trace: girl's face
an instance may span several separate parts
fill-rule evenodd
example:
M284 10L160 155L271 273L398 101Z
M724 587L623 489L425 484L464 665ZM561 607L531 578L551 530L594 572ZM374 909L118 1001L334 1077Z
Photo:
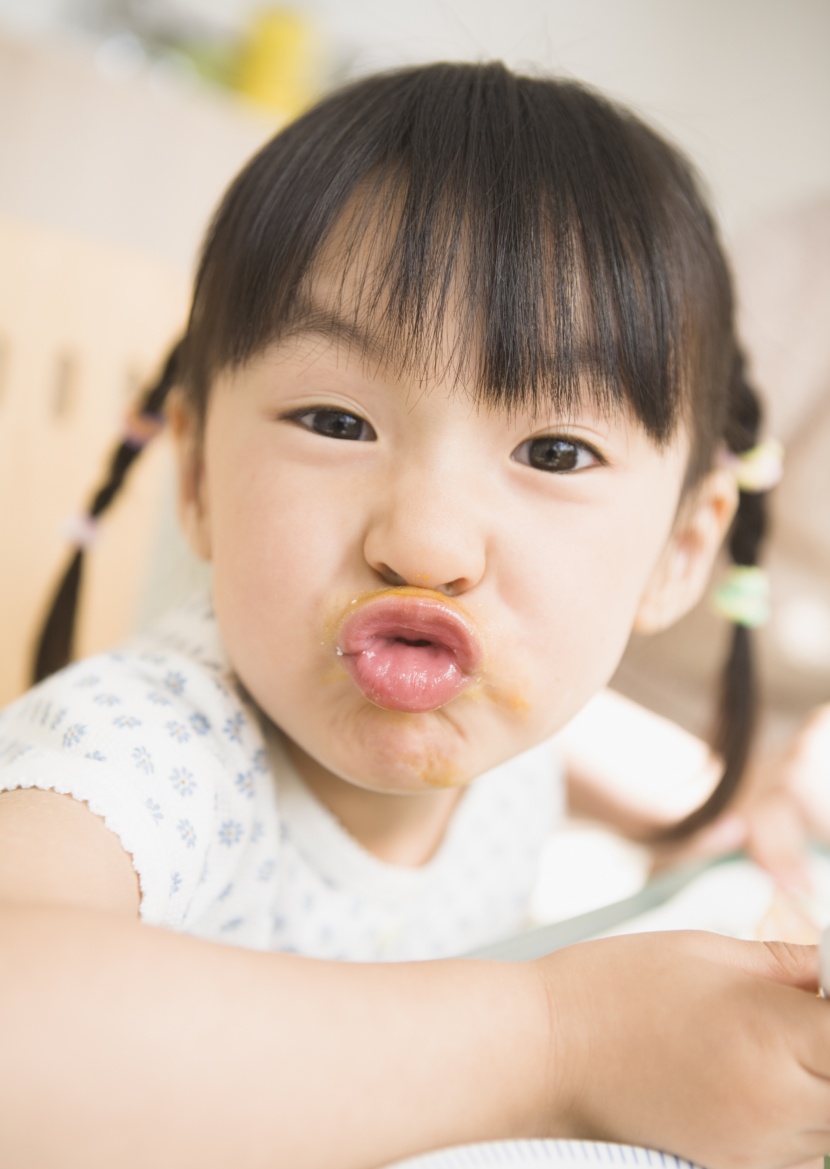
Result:
M730 478L716 471L678 512L688 445L684 433L659 450L635 421L600 416L588 406L564 419L549 413L507 413L479 405L456 379L403 374L387 363L354 321L337 316L344 288L322 276L315 282L313 307L291 336L216 380L201 440L184 412L178 414L184 516L196 549L213 563L214 602L227 653L246 689L289 739L299 765L377 792L417 792L460 785L559 730L612 676L633 627L654 629L671 622L698 598L735 500ZM421 689L396 679L396 669L422 678ZM371 615L367 626L345 620L356 612ZM381 645L380 656L362 653L366 645Z

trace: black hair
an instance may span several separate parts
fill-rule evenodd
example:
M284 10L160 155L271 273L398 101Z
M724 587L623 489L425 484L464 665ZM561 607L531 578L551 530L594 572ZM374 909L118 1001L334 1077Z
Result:
M86 549L80 544L75 550L54 594L36 646L33 668L33 680L38 681L63 668L73 657L75 625ZM129 470L145 444L132 434L126 434L112 453L106 477L87 507L86 516L95 522L109 507L120 491ZM168 354L158 378L145 393L137 415L152 424L160 417L168 392L176 382L182 345L179 341Z
M508 408L550 400L566 412L588 391L603 410L632 412L657 445L666 445L684 422L693 438L686 487L695 486L723 444L737 454L755 444L761 417L757 399L746 382L734 332L731 282L715 227L691 167L673 147L631 113L576 82L515 75L501 64L441 64L394 71L360 80L327 97L266 144L233 182L218 209L204 243L187 331L170 370L150 395L179 382L197 418L203 420L212 381L221 370L241 365L308 316L313 280L321 261L336 247L340 270L356 271L356 293L343 309L358 323L371 322L388 360L427 371L439 360L447 312L463 313L452 368L486 402ZM713 745L724 757L724 776L709 801L673 830L678 836L701 826L725 805L738 785L748 753L756 703L748 630L736 625ZM763 496L742 496L729 541L737 562L754 564L763 530ZM57 653L41 644L39 676L63 664L71 652L71 621Z

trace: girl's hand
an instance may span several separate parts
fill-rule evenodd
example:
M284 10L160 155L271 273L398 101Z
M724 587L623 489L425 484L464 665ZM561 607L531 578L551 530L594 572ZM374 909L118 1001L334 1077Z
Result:
M650 1146L685 1157L713 1169L779 1169L819 1157L830 1148L830 1004L817 998L817 956L814 948L771 943L741 942L717 935L678 932L610 938L564 949L538 962L548 986L553 1043L554 1097L563 1107L551 1126L566 1135Z

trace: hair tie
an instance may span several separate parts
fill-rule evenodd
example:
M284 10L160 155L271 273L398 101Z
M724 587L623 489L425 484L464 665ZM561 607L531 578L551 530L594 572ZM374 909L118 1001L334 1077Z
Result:
M732 470L740 490L749 493L759 493L772 489L780 480L783 473L783 461L784 449L782 444L774 438L768 438L739 454L729 453L727 464Z
M83 514L70 517L63 524L63 532L70 544L79 550L85 550L93 546L97 540L99 533L99 524L96 518L88 514Z
M715 610L734 623L752 628L765 624L770 616L770 593L769 578L765 569L755 566L732 565L727 571L722 582L712 595L712 602Z
M136 450L140 450L150 442L165 428L165 417L161 414L134 410L130 410L126 416L122 436L122 444Z

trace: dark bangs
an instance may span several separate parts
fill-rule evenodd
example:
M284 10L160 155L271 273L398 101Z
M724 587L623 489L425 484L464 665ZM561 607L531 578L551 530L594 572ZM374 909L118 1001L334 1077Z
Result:
M684 417L696 436L693 475L708 463L715 434L721 433L734 354L730 284L710 217L686 161L635 117L575 83L516 76L497 64L436 64L361 80L326 99L267 144L237 178L219 208L205 243L186 344L187 382L202 411L212 377L228 365L241 364L302 319L315 264L335 233L345 267L365 257L357 277L358 299L347 310L376 331L387 360L430 370L440 358L449 311L459 327L451 364L481 401L504 407L553 404L563 412L575 407L587 388L602 410L629 409L658 444L666 441Z

